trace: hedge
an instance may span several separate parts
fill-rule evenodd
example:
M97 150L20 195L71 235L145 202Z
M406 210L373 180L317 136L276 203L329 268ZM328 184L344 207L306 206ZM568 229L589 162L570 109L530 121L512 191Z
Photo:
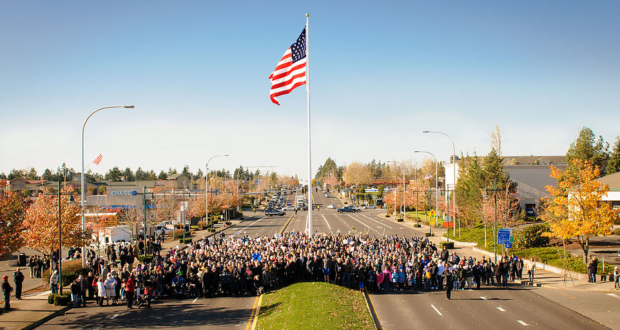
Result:
M429 237L436 236L432 233L425 233L426 238L427 237Z
M449 249L454 249L454 242L440 242L440 249L443 249L444 245L445 246Z
M210 232L215 232L215 229L213 228L208 228L207 231Z
M51 294L49 295L47 300L48 304L52 304L56 306L66 306L70 304L71 302L71 294L69 293L64 293L63 295L55 294Z
M62 283L63 287L68 285L72 282L79 277L79 275L87 276L90 268L86 267L82 268L81 260L72 260L68 261L62 262ZM49 282L51 269L47 269L43 274L43 277L48 284Z
M187 238L185 239L181 239L180 238L179 243L184 244L192 243L192 238Z
M421 225L419 224L414 224L413 227L416 228L421 228Z
M173 239L182 239L184 236L184 232L186 237L190 235L192 233L190 232L185 232L182 230L173 230L175 231L170 231L168 235Z
M140 255L136 258L142 263L150 263L153 259L153 255L149 255L143 256L145 255Z
M226 221L225 224L227 225L231 225L231 222L230 221Z

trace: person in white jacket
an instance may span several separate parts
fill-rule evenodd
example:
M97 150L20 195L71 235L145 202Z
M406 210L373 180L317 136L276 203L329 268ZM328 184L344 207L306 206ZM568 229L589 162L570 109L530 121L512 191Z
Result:
M54 270L53 274L50 277L50 287L52 294L57 294L58 292L58 283L59 279L58 270Z
M99 307L103 307L103 300L106 296L106 290L104 282L102 277L99 277L97 284L97 304Z
M114 304L115 296L115 294L116 280L113 278L111 273L107 273L107 278L104 284L105 284L106 296L105 294L106 300L106 305L109 305L109 299L112 298Z

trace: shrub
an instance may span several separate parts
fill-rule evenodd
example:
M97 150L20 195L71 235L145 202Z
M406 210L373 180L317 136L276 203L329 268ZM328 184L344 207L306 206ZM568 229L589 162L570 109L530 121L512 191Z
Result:
M195 225L197 226L190 226L190 229L197 230L199 229L199 226Z
M515 248L520 250L525 249L541 247L547 246L549 243L549 237L542 236L544 233L549 232L549 225L541 224L534 225L528 226L522 230L516 233L514 242Z
M79 275L87 276L90 269L87 267L82 268L81 260L71 260L69 261L62 262L62 283L63 287L68 285L76 279L77 279ZM47 269L43 274L43 278L45 279L46 283L49 283L50 273L51 269Z
M419 224L414 224L413 227L416 228L421 228L421 225Z
M69 293L65 293L67 294L59 295L54 295L54 305L57 306L68 306L71 301L71 297Z
M184 244L192 243L192 238L187 238L185 239L181 239L180 238L179 243Z
M215 229L213 228L208 228L207 231L210 232L215 232Z
M47 300L48 304L53 304L54 302L54 301L56 294L50 293L48 296Z
M142 263L150 263L153 259L153 255L140 255L136 258Z
M230 221L226 221L225 224L227 225L231 225L231 222Z
M620 235L620 228L613 230L612 233L614 235Z
M405 220L403 218L399 218L398 217L397 222L402 222Z
M443 249L444 245L445 246L449 249L454 249L454 242L440 242L440 249Z
M427 237L431 237L435 235L432 233L425 233L426 238Z
M175 230L169 232L169 236L173 238L171 239L179 239L184 237L184 232L186 237L187 236L188 236L192 233L190 232L185 232L182 230Z

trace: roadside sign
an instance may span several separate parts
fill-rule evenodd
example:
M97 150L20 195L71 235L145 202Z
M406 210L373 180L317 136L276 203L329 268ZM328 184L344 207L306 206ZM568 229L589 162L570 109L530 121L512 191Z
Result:
M510 243L511 231L510 229L499 229L498 231L497 244L503 244Z
M505 243L504 246L505 244L505 248L509 249L512 248L512 243Z
M431 218L435 218L436 215L434 210L431 210L429 213L429 214Z

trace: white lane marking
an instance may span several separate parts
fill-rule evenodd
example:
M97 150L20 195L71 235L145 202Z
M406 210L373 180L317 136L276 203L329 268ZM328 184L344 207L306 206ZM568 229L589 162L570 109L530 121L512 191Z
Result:
M482 296L480 298L484 300L487 300L487 298Z
M119 316L119 314L115 314L111 317L110 318L110 319L114 319Z
M436 312L441 316L442 316L442 314L432 303L431 305Z
M370 220L378 223L387 227L391 229L394 229L388 225L384 223L371 218L367 216L362 214L362 216L363 216Z
M528 326L530 325L521 320L517 320L517 322L524 326Z
M325 221L328 226L328 227L331 232L331 227L329 223L324 215L321 216L323 217Z
M250 227L259 221L260 221L266 218L267 217L263 217L259 219L245 227L240 230L245 230L245 229Z
M472 289L468 289L468 291L475 291Z
M497 309L503 312L507 311L506 310L500 307L497 307Z
M196 297L193 301L192 303L195 303L198 299L198 297Z
M370 230L372 230L379 234L381 234L381 233L368 225L364 223L352 216L348 214L346 214L354 220L360 223L365 226Z
M615 295L617 294L611 293L606 294L609 296L611 296L617 298L619 298L620 300L620 296Z

